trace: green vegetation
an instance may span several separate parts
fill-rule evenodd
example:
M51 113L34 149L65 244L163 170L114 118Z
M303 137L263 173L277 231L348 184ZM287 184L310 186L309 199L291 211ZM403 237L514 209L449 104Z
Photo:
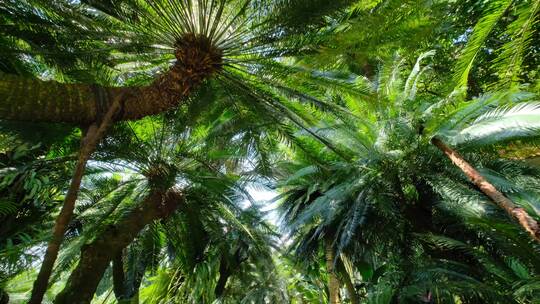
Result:
M0 303L348 303L352 304L429 303L540 303L540 0L338 0L4 0L0 7Z

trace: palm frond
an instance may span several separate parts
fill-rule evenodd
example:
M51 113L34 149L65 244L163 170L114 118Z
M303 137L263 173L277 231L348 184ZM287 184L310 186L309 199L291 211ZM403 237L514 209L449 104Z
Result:
M522 139L533 139L540 136L540 103L533 102L519 104L512 106L500 107L481 115L471 123L471 125L458 132L455 136L451 137L452 144L459 146L478 147L489 144L502 143L508 141Z
M480 52L490 34L505 13L512 4L513 0L496 0L490 2L488 10L475 26L464 50L463 51L461 56L456 65L454 79L457 88L468 86L469 75L476 58Z

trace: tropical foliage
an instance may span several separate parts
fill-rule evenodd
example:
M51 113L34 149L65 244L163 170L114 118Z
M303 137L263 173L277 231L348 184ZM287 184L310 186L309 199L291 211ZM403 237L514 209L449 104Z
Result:
M79 1L5 0L0 11L0 304L9 303L434 303L540 303L540 121L539 39L540 1L309 0L83 0Z

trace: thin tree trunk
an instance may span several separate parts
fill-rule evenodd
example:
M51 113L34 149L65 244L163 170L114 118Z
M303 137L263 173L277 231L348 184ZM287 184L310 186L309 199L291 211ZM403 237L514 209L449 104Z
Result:
M326 265L328 277L329 300L330 304L339 304L340 302L339 293L340 285L335 269L335 253L334 249L332 245L333 241L331 236L327 235L329 236L325 236L325 251Z
M536 220L529 215L524 209L516 205L509 199L500 192L490 183L458 153L446 145L439 139L433 137L432 143L444 153L456 166L460 168L467 177L486 195L500 207L505 210L507 214L513 218L522 226L524 230L528 232L532 238L538 242L540 242L540 227Z
M60 213L57 218L55 224L52 237L48 244L46 252L38 275L34 283L29 304L40 304L47 289L50 276L52 272L65 233L72 217L81 182L88 159L109 126L112 122L113 118L120 106L119 99L113 102L105 115L99 125L96 122L88 127L82 140L78 158L74 173Z
M227 263L226 259L223 255L220 262L219 276L220 275L214 291L214 292L216 299L219 299L224 293L226 285L231 274L231 270Z
M179 193L173 190L165 191L152 191L145 200L115 224L107 227L94 241L82 247L79 262L77 266L68 279L63 291L58 294L54 302L57 304L85 304L90 303L98 285L105 271L113 259L118 256L125 247L130 244L139 233L145 226L153 221L161 218L165 218L175 211L183 200L183 196Z
M341 275L343 282L346 287L347 291L351 304L359 304L358 294L357 296L356 290L350 276L344 268L342 268Z

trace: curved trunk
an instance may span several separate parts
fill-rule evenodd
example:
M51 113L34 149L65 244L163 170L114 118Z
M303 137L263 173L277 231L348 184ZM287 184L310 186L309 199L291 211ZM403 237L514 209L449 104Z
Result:
M199 84L222 68L222 52L211 44L208 38L191 34L185 34L183 38L177 42L175 53L177 60L168 72L162 74L148 86L115 88L81 84L64 84L53 81L43 81L36 79L27 79L11 75L0 74L0 119L7 120L68 123L80 125L88 125L97 121L104 110L108 109L112 100L120 99L120 111L115 115L114 120L133 120L160 113L177 107L192 91Z
M87 161L98 143L111 123L113 118L119 107L119 100L114 100L104 117L99 126L95 123L88 128L82 140L76 167L67 193L61 210L56 220L51 240L49 241L41 267L37 277L34 282L31 297L28 304L40 304L47 289L49 280L65 233L71 220Z
M57 304L83 304L90 303L98 285L103 275L113 258L117 257L126 246L130 244L143 228L148 224L157 219L166 217L176 210L183 199L181 194L172 190L166 192L158 191L151 192L145 200L115 224L107 227L94 241L82 247L79 263L68 279L67 283L62 292L58 294L54 302Z
M326 236L324 244L325 246L325 253L326 265L328 277L329 301L330 304L339 304L340 302L339 293L340 285L335 269L335 253L334 249L332 245L333 240L330 236Z
M524 209L516 205L509 199L500 192L490 183L458 153L446 145L439 139L433 137L432 143L438 148L459 168L463 171L463 172L471 181L475 185L487 196L500 207L505 210L508 215L513 218L522 226L524 230L528 232L532 238L538 242L540 242L540 227L536 220L529 215Z
M129 87L123 88L103 87L81 84L65 84L52 81L45 81L5 75L0 77L0 119L20 121L51 122L66 123L80 125L87 125L96 121L103 110L108 108L110 104L102 103L102 99L109 100L120 99L121 111L114 117L114 121L139 119L146 116L160 113L178 106L192 90L199 83L204 79L203 75L186 75L184 70L175 65L171 70L158 78L151 85L142 87Z

